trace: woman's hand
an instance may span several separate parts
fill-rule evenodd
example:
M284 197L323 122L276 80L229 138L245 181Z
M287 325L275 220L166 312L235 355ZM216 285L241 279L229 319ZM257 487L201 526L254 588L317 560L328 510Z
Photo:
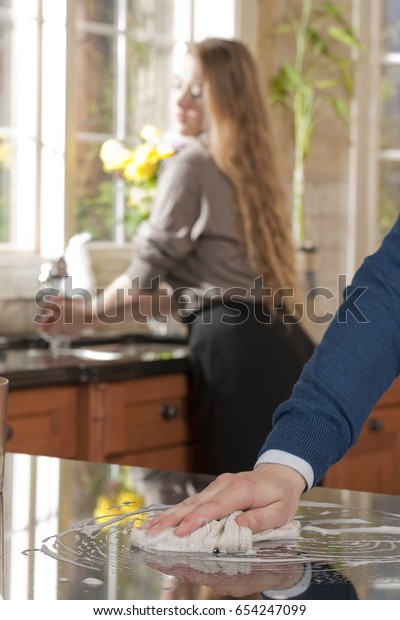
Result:
M80 297L68 298L60 296L47 296L40 302L41 314L36 315L34 319L35 326L38 331L46 333L51 336L68 336L72 337L78 335L83 328L92 325L90 311L87 307L87 303Z
M220 519L240 509L245 512L236 519L237 525L249 527L253 533L284 525L293 518L298 508L300 497L306 486L304 478L296 471L286 466L277 464L261 464L253 471L234 474L222 474L201 492L187 499L154 518L144 526L149 535L155 535L167 528L174 528L174 533L178 536L185 536L214 519Z

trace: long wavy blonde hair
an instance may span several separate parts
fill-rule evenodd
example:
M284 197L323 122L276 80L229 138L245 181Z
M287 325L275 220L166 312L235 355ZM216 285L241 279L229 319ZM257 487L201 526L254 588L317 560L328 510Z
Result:
M293 290L293 297L285 297L284 304L286 310L294 314L299 292L295 269L295 257L290 216L278 169L275 146L270 119L263 94L259 73L256 63L248 49L239 41L210 38L190 46L188 52L198 58L202 72L204 102L207 116L211 153L216 163L233 184L239 215L239 221L246 253L256 275L263 276L266 286L270 287L280 304L288 288Z

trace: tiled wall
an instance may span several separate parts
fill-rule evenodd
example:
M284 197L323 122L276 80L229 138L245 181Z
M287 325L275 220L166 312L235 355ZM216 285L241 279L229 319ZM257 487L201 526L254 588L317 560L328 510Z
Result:
M30 331L32 328L32 321L35 311L34 296L38 287L38 277L41 261L36 257L31 257L17 258L11 256L7 259L2 255L0 274L0 334L10 335L8 334Z
M10 264L0 268L0 335L30 334L35 332L34 317L41 311L35 303L35 296L39 288L38 276L40 272L41 259L31 257L18 264L10 259ZM114 249L110 256L110 251L105 252L104 248L93 248L90 253L98 289L103 289L116 277L123 272L129 263L130 249ZM112 331L125 332L139 332L156 331L160 329L162 334L166 328L170 334L182 334L186 332L186 328L172 321L159 325L153 322L149 325L132 321L112 325ZM110 326L104 326L104 331L110 331ZM87 332L94 331L87 328Z

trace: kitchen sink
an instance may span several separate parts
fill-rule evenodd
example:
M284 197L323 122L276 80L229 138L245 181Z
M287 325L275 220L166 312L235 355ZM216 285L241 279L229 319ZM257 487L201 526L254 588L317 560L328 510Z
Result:
M13 351L26 354L29 358L37 359L49 356L59 360L64 360L70 364L73 359L82 362L98 362L151 361L181 358L187 356L187 337L175 336L160 336L156 334L131 334L102 334L94 336L86 336L74 341L67 345L63 342L50 344L46 339L36 334L18 337L0 337L0 360Z
M102 380L106 381L150 375L161 372L186 372L189 368L189 350L186 338L177 336L162 336L150 334L108 334L100 333L99 338L87 337L74 341L67 346L61 342L57 348L35 334L21 338L5 338L0 341L0 375L5 376L11 380L13 388L55 384L83 383Z
M107 350L91 348L70 348L68 349L62 349L59 354L61 356L65 356L77 358L83 360L106 361L113 361L121 359L127 356L121 351L111 351Z

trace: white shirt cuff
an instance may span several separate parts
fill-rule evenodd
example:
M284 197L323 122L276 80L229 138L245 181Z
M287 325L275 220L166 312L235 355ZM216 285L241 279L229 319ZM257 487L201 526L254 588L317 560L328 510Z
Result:
M268 450L261 455L256 462L255 467L264 463L269 463L285 465L293 469L303 476L307 485L305 490L308 491L314 485L314 473L312 468L309 463L299 457L283 451L273 449L275 450Z

